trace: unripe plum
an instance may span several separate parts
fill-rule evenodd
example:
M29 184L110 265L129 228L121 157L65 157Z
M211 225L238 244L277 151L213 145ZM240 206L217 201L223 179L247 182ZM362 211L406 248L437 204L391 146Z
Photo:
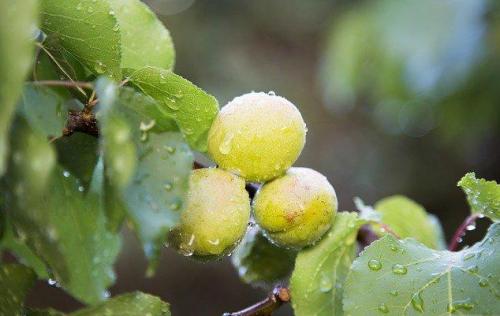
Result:
M241 176L249 181L260 182L268 181L282 175L298 158L305 144L306 126L298 109L290 102L283 97L277 96L272 93L254 92L237 97L223 107L212 125L208 137L208 151L213 160L222 168Z
M280 246L297 249L314 244L324 235L331 226L337 210L337 198L333 187L323 175L309 168L290 168L285 175L263 185L256 195L253 204L255 219L270 240Z
M211 259L229 253L243 237L247 229L250 215L250 202L248 194L245 188L245 182L242 178L223 170L215 168L205 168L192 171L189 181L189 189L186 199L186 207L182 213L180 225L172 231L169 237L170 243L179 250L182 254L207 259Z

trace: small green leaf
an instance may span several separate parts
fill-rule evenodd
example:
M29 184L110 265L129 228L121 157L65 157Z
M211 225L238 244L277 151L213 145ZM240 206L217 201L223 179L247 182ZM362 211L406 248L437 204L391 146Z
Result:
M68 52L97 75L105 74L116 80L121 80L121 51L120 47L121 43L120 33L113 30L118 24L113 8L107 0L67 0L63 1L55 0L41 0L42 16L42 29L48 36L57 39L52 41L47 41L48 45L58 42Z
M374 208L382 215L381 222L385 224L401 238L412 237L429 247L435 249L443 249L446 247L445 242L442 237L442 229L436 217L430 217L423 207L412 200L400 195L396 195L382 199L375 204ZM374 224L377 234L380 236L384 235L385 233L380 225Z
M14 138L11 144L13 153L5 181L6 201L5 205L9 219L13 226L18 237L25 241L32 251L45 262L60 285L77 298L88 303L94 303L103 300L106 288L114 281L112 267L120 246L118 236L109 233L106 229L105 216L99 199L94 192L82 192L79 181L67 171L50 163L51 155L47 148L52 149L42 136L33 133L23 120L17 120L12 133Z
M88 308L69 314L69 316L135 316L139 315L156 316L170 316L169 304L155 296L139 292L134 292L120 295L112 298L96 306Z
M121 34L122 55L121 68L139 69L146 66L154 66L167 69L172 69L175 61L175 53L171 37L168 31L149 8L142 2L138 0L109 0L114 11L119 24L113 30Z
M13 0L2 0L0 3L0 175L4 174L7 149L8 136L11 118L22 89L22 84L31 65L33 53L33 41L35 27L37 22L38 8L36 0L27 0L23 1Z
M356 247L356 237L359 229L366 221L358 217L356 213L341 212L336 215L334 225L322 240L314 246L305 249L299 252L295 263L295 267L290 282L293 308L297 316L319 315L323 316L342 315L341 303L343 288L343 284L355 255Z
M11 316L19 316L24 315L23 308L24 301L27 294L36 281L36 276L32 270L24 266L16 264L6 264L0 266L0 315Z
M241 243L231 256L232 262L244 282L258 286L268 287L288 277L293 269L295 259L297 252L279 247L270 242L257 227L248 231Z
M387 235L368 246L354 262L346 282L343 301L345 313L349 315L373 315L377 314L398 315L448 315L453 313L476 315L500 315L500 287L498 281L500 277L500 223L492 225L484 239L473 246L458 252L440 251L432 250L412 239L398 240L391 235Z
M478 213L487 216L495 222L500 221L500 185L495 181L488 181L484 179L478 179L475 177L475 173L468 173L458 182L458 186L465 192L469 204L471 208L472 213Z
M178 224L183 206L183 199L188 187L188 178L192 169L193 155L179 132L164 131L173 125L169 117L157 117L157 103L147 97L128 88L121 89L118 96L114 95L114 88L104 81L99 81L97 85L98 94L101 101L99 114L106 175L116 192L110 191L116 197L121 197L122 202L117 201L118 204L123 204L127 211L127 215L143 244L144 250L151 263L149 272L153 272L160 250L163 246L168 231Z
M207 151L207 138L210 127L218 112L218 103L216 99L199 88L187 80L177 75L170 71L153 67L145 67L130 74L130 80L146 94L155 99L159 104L159 109L165 117L173 118L176 122L187 141L193 149L203 152Z

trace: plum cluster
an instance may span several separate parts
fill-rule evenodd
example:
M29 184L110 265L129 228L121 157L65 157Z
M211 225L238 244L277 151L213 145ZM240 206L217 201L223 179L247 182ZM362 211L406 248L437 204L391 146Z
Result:
M288 100L273 93L253 92L235 98L221 109L208 134L208 153L219 167L193 170L191 174L186 206L181 218L181 223L170 235L170 241L181 253L203 259L215 258L231 252L245 234L253 210L253 217L268 239L276 245L287 248L298 249L314 244L328 231L332 224L337 210L337 198L333 187L323 175L309 168L292 167L304 148L307 129L299 110ZM245 188L246 182L262 183L251 204L249 196Z

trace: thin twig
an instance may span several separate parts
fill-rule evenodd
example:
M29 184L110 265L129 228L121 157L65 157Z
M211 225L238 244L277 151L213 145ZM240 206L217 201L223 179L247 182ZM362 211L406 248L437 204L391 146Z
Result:
M30 82L34 85L47 86L60 86L79 89L85 88L88 89L93 89L93 85L89 82L68 81L48 80L42 80L38 81L34 81Z
M473 225L478 218L480 218L480 214L476 213L477 214L473 214L469 215L457 229L454 234L452 238L448 247L448 250L453 251L455 251L458 247L459 243L461 243L462 239L466 232L469 225Z
M280 286L276 286L267 298L249 307L237 312L231 313L224 313L223 316L270 316L277 309L283 304L290 301L290 292L288 288Z
M74 82L74 81L71 77L62 66L61 66L57 60L48 49L43 46L43 44L37 42L36 45L43 50L56 65L61 71L70 81ZM77 90L82 93L85 97L87 97L87 93L80 87L77 87Z

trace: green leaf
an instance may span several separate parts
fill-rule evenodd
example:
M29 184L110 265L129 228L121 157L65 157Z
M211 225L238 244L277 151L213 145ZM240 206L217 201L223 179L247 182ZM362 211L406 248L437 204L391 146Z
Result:
M38 14L37 1L33 0L20 1L16 0L2 0L0 3L0 175L4 174L7 149L8 136L11 118L22 89L22 84L31 65L33 52L33 37Z
M88 187L98 160L98 138L85 134L77 132L71 135L57 139L54 143L56 147L58 155L58 164L76 178L77 178L81 186L80 190L86 190Z
M469 204L471 208L472 213L478 213L487 216L495 222L500 221L500 185L495 181L488 181L484 179L478 179L475 177L475 173L468 173L458 182L458 186L465 192Z
M500 315L500 289L498 281L500 277L500 224L492 224L483 240L471 247L458 252L440 251L432 250L412 239L398 240L391 235L387 235L371 244L354 262L346 282L344 297L344 312L349 315L367 315L376 314L399 315L442 315L447 314Z
M446 247L445 242L442 237L442 230L437 218L430 216L423 207L407 197L396 195L382 199L375 204L374 208L382 215L381 222L385 224L401 238L411 237L431 248L436 249L443 249ZM377 234L380 236L384 235L385 233L380 225L374 224Z
M42 29L48 36L57 39L52 41L47 41L48 45L58 42L66 52L73 56L97 75L105 74L116 80L121 80L121 51L120 47L121 43L120 32L114 31L118 26L114 11L107 0L67 0L63 1L55 0L41 0L42 16Z
M169 304L154 296L139 292L134 292L121 295L112 298L96 306L88 308L69 314L71 316L111 316L115 315L120 316L135 316L139 315L156 316L170 316Z
M334 225L322 240L314 246L300 251L296 259L295 266L290 282L293 308L297 316L321 315L329 316L342 314L341 304L343 288L343 284L355 255L356 247L356 238L358 230L366 221L358 217L356 213L341 212L336 215Z
M169 32L157 18L153 12L142 2L138 0L109 0L115 12L119 25L119 31L121 35L122 51L122 55L121 68L139 69L146 66L154 66L166 69L172 69L175 61L175 53L173 44Z
M16 264L6 264L0 266L0 315L11 316L19 316L24 315L23 306L25 298L28 292L35 283L36 277L32 270L24 266Z
M77 298L86 303L96 303L104 298L106 289L114 280L112 267L120 246L119 238L106 230L105 216L99 199L94 192L82 193L79 181L67 171L50 163L49 145L39 134L34 134L22 120L17 120L12 135L16 135L12 144L13 156L6 179L6 207L9 219L14 227L16 233L47 265L60 285Z
M240 277L244 282L255 285L264 287L268 287L288 277L293 269L295 259L297 252L279 247L268 241L268 240L256 226L248 231L241 243L231 256L232 263L238 271Z
M49 137L61 136L66 123L68 110L65 105L65 101L59 94L47 87L40 86L36 86L29 84L25 84L19 109L22 114L26 119L34 130Z
M192 148L204 152L207 150L207 138L210 127L218 112L218 103L216 99L199 88L187 80L167 70L153 67L146 67L130 74L130 80L146 94L154 98L159 104L159 108L165 117L173 118L177 123L185 138Z
M14 254L19 261L27 266L31 267L36 273L39 278L44 279L48 279L49 277L45 263L25 244L25 240L19 238L19 236L16 236L11 225L10 224L6 218L4 234L0 243L0 250L7 250Z
M149 272L153 271L160 251L166 239L167 232L179 222L184 196L188 187L188 178L192 169L193 155L179 132L165 132L166 126L172 126L169 117L156 117L156 102L128 88L120 89L120 94L115 96L113 87L101 80L97 85L98 94L101 101L99 114L102 134L105 167L110 183L119 191L110 193L120 196L127 211L127 215L143 244L144 250L151 263Z

